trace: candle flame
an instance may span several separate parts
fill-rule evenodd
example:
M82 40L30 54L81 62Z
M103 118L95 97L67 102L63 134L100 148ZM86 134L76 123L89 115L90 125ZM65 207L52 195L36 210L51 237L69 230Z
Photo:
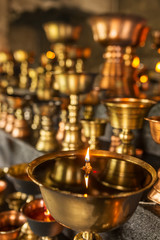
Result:
M44 212L44 214L45 216L49 216L50 214L49 210L46 208Z
M88 146L87 152L85 157L85 161L88 162L90 161L89 151L89 147Z

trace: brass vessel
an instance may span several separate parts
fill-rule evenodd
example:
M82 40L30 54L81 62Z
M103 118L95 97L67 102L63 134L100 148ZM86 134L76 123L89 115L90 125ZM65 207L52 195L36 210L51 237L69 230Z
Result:
M106 105L108 112L111 126L116 129L122 129L122 130L119 135L120 138L122 142L116 149L116 152L119 153L123 154L134 155L135 153L135 149L132 143L133 138L134 140L134 134L133 136L132 130L142 128L143 124L144 117L145 117L150 109L157 102L147 99L125 98L113 98L111 99L105 100L102 102Z
M58 84L60 93L63 94L70 96L70 103L68 107L68 121L65 125L65 128L64 139L62 143L62 149L66 151L71 150L76 150L82 147L83 144L81 138L81 126L78 119L79 115L79 95L91 91L94 81L95 76L94 74L84 73L65 73L63 74L57 74L56 73L55 78Z
M75 41L79 39L79 36L81 31L81 27L79 26L73 26L69 24L61 22L48 22L44 24L43 27L46 34L46 36L50 43L51 41L53 43L58 42L70 42Z
M148 121L149 121L150 131L151 131L151 135L154 141L158 144L160 144L160 116L152 116L144 119ZM156 182L151 190L148 195L148 198L153 201L159 204L160 204L160 168L158 171L158 178L157 182Z
M62 232L63 228L63 226L58 223L54 220L50 221L43 221L42 219L38 219L34 218L37 215L33 216L33 212L36 212L38 215L38 208L39 210L44 208L45 209L46 207L43 199L39 198L37 199L35 199L23 205L23 206L21 209L22 212L27 219L29 225L34 234L40 237L39 240L48 240L56 236Z
M90 149L99 149L99 141L98 139L99 137L104 135L105 129L107 122L105 119L86 120L82 119L81 121L82 127L83 132L84 130L84 135L88 141L88 142Z
M22 226L25 224L26 220L25 216L22 213L12 210L8 211L4 211L0 213L0 239L3 240L14 240L18 239ZM3 229L7 229L8 230L3 230Z
M54 125L53 118L56 113L57 109L57 107L61 104L59 100L52 100L48 101L40 101L37 103L36 104L39 111L40 122L39 135L35 146L38 151L47 152L49 152L57 150L59 147L58 141L56 139L56 131L54 127Z
M94 171L90 175L88 188L86 188L84 181L84 173L82 169L84 162L86 151L79 150L79 151L58 152L54 154L45 155L34 160L28 166L28 172L29 176L35 183L39 185L45 203L52 216L54 217L56 221L73 230L80 232L75 239L101 239L97 233L113 229L125 223L133 214L144 192L152 186L156 179L156 171L148 164L141 160L131 156L118 154L100 150L94 150L90 151L90 161Z
M134 49L138 46L144 45L149 28L147 27L145 19L141 17L134 15L130 15L110 13L105 15L99 16L94 16L89 19L90 24L93 32L93 37L96 42L98 42L105 47L105 52L103 55L105 61L101 71L101 77L99 85L101 89L108 90L107 94L111 97L139 97L139 91L138 87L136 83L135 72L135 68L132 67L132 63L135 53Z

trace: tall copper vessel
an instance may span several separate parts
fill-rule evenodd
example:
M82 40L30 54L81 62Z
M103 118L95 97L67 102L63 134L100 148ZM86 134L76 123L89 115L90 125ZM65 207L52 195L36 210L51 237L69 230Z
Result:
M90 18L89 22L92 28L94 40L99 43L105 47L105 51L103 57L105 60L101 71L100 86L101 89L109 90L109 95L113 97L138 97L139 93L139 90L134 76L135 70L132 66L133 59L135 50L136 47L144 45L149 28L147 27L145 19L141 17L132 15L116 14L107 14L102 16L95 16Z

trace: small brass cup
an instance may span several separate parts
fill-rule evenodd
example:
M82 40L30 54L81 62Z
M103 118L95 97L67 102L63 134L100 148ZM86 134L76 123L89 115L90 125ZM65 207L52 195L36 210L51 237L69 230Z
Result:
M21 229L23 225L26 221L26 220L25 216L21 213L13 210L9 211L5 211L0 213L0 239L3 240L17 240L20 233Z

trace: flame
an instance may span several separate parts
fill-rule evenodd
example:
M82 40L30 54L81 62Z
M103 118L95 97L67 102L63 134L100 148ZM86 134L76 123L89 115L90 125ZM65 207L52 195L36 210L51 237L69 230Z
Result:
M49 210L46 208L44 212L44 214L45 216L49 216L50 214Z
M85 160L86 162L90 162L89 149L89 148L88 146L87 152L85 158Z
M85 175L85 182L86 188L88 188L89 176L90 175Z
M140 82L142 83L146 83L148 80L148 76L146 75L142 75L140 78Z
M138 56L135 56L133 59L132 63L132 67L135 68L137 68L139 66L140 62L140 60Z
M47 51L46 55L48 59L49 58L50 59L54 59L55 57L55 53L51 51Z
M155 71L159 73L160 71L160 62L157 62L155 69Z

